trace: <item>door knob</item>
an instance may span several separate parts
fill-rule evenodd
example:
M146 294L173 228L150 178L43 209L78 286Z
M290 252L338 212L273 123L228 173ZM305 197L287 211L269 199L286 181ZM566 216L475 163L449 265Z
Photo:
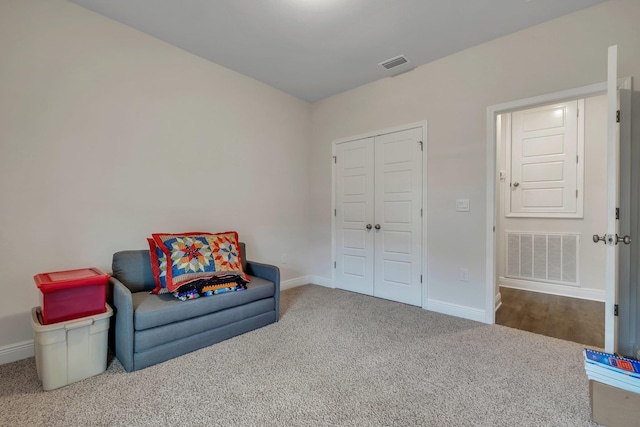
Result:
M367 224L366 227L367 230L371 230L372 229L372 225L371 224Z
M622 237L621 237L616 234L616 244L620 243L621 242L627 245L631 244L631 240L630 236L626 235Z
M616 234L615 240L615 244L622 243L628 245L632 242L630 236L626 235L622 237ZM596 235L593 235L593 239L594 243L598 243L600 241L604 242L606 244L607 235L600 236ZM609 243L612 244L614 243L614 240L612 236L609 240Z
M381 228L380 224L376 224L375 227L376 230L380 230Z
M511 185L513 185L513 187L518 187L519 186L519 182L515 182Z

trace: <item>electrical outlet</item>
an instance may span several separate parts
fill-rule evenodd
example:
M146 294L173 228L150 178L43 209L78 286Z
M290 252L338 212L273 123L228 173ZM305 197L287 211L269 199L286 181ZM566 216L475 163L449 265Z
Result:
M461 268L460 271L460 281L467 282L469 281L469 273L467 268Z
M286 264L288 261L288 255L285 253L283 253L281 257L281 262L282 264Z

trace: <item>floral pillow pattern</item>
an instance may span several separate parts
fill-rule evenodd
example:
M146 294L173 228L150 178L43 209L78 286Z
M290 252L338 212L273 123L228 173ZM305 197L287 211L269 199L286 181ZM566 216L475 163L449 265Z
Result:
M237 233L232 232L213 235L206 238L210 245L212 250L217 272L237 272L244 280L249 281L248 277L243 270L240 250L238 242Z
M164 287L162 279L158 279L162 288L153 293L175 292L183 285L194 280L209 278L231 272L238 274L242 279L248 282L249 278L243 273L237 234L235 231L214 234L206 233L162 234L152 234L153 240L163 254L166 261L166 274ZM161 273L162 257L158 254L157 261L159 276Z

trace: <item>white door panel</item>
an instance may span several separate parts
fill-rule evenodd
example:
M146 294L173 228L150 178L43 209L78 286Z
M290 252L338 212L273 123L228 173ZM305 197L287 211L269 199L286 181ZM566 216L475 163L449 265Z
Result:
M421 216L422 202L422 154L421 149L422 129L412 129L376 137L375 196L375 222L381 226L376 232L374 257L375 273L374 295L380 297L414 305L421 305L422 286L420 281L422 249L422 220Z
M384 135L336 144L336 218L335 222L336 260L336 287L418 306L422 306L422 150L422 127Z
M373 221L374 146L372 137L337 145L336 155L341 160L336 165L336 228L335 232L336 242L336 287L373 296L373 232L365 227Z
M386 252L391 253L403 254L407 255L411 253L411 232L387 231L383 231L384 236L385 248Z
M355 249L366 250L366 234L364 230L344 229L344 242L343 247L346 249Z
M561 208L564 201L564 189L560 188L551 188L547 189L527 189L521 192L521 205L526 208L530 207L534 208L538 207L543 208Z
M578 217L582 214L579 202L580 165L579 160L580 149L578 112L583 104L583 100L578 100L550 105L511 113L511 143L507 145L510 152L510 185L507 196L509 209L508 216L518 216L571 215Z
M552 129L556 130L565 126L565 117L566 111L563 105L558 105L556 106L547 106L536 109L527 110L522 113L522 127L523 131L528 132L543 131Z
M522 157L529 158L536 156L547 155L563 155L564 141L563 135L550 135L548 136L542 136L535 138L528 138L522 141Z
M564 179L564 173L563 162L547 162L549 163L523 165L522 172L523 182L530 182L535 181L541 183L548 181L560 181Z

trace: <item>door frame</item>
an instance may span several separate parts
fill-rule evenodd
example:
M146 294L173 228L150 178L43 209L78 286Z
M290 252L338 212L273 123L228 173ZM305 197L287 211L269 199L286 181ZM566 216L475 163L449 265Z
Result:
M383 135L411 129L420 128L422 131L423 150L422 151L422 207L423 211L422 222L422 258L421 273L422 277L421 302L421 307L426 308L428 282L427 277L427 218L428 214L427 203L427 194L428 124L426 119L422 121L396 126L368 132L352 136L337 139L332 141L331 174L331 209L330 213L331 219L331 257L332 287L335 288L336 284L336 273L335 266L337 261L336 256L336 237L335 233L336 219L335 213L336 205L336 175L337 171L335 162L337 145L351 141L367 138L373 138Z
M495 229L498 210L496 206L497 178L496 170L497 164L496 154L497 134L496 119L498 115L516 110L536 107L548 104L604 94L607 92L607 81L603 82L504 103L494 105L487 107L486 118L487 157L486 162L487 167L486 227L486 267L485 290L485 323L495 324L495 312L499 306L498 296L495 292L496 282L496 240ZM632 90L632 77L623 77L618 80L618 89ZM621 110L630 111L630 97L620 97ZM623 132L630 132L630 126L627 130L621 127L620 134L622 139ZM594 229L594 233L601 232Z

